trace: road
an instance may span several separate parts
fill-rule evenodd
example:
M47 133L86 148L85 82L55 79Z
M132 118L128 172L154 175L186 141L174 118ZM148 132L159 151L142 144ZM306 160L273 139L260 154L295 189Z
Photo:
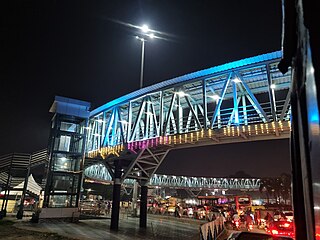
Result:
M122 240L150 239L159 240L164 239L171 240L169 239L182 240L199 240L199 225L205 221L201 221L192 219L180 219L169 216L154 215L148 214L148 222L147 229L145 230L139 228L139 218L128 217L124 215L120 215L119 230L118 232L110 231L110 218L100 219L80 220L80 223L58 223L60 222L42 223L36 224L25 221L18 221L14 226L22 229L35 231L56 233L62 236L76 239L87 240L91 239L98 240L103 240L107 239Z

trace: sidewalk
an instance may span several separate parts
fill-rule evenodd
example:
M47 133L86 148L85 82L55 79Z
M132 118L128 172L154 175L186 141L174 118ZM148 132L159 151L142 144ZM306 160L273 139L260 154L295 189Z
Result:
M148 215L148 222L147 229L139 229L139 218L125 217L120 215L119 228L118 232L110 231L110 219L98 219L82 220L78 223L43 223L37 224L28 222L27 219L21 220L14 220L15 224L14 226L20 229L42 232L47 232L56 233L62 236L82 240L101 240L108 239L123 240L150 239L161 240L159 239L192 240L199 239L199 226L203 222L186 219L179 219L165 216L153 215Z

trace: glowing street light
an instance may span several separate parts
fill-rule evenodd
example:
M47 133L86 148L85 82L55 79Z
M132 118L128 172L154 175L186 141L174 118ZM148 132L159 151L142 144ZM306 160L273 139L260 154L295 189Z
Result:
M149 32L150 29L149 29L148 25L144 24L141 28L142 31L146 33Z

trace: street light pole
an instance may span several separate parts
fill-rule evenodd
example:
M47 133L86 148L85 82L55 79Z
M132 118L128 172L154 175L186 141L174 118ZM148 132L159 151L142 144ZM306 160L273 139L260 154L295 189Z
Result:
M141 64L140 79L140 89L143 88L143 77L144 63L144 59L145 43L145 39L142 38L141 41L142 45L141 54Z
M140 42L141 41L142 46L141 47L141 62L140 79L140 89L143 88L143 83L144 61L145 43L147 40L143 37L136 36L136 40L137 38ZM139 28L142 30L144 36L146 36L150 38L155 38L155 36L152 32L147 25L143 25L143 26ZM151 33L149 32L151 31Z

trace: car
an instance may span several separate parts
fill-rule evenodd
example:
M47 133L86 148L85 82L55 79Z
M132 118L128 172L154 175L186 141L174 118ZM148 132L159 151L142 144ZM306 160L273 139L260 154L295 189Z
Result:
M276 210L273 215L273 219L274 221L278 221L284 217L284 216L281 211L277 210Z
M268 234L257 233L249 232L233 232L235 233L231 233L231 235L225 240L293 240L293 238L289 237L281 237L275 236Z
M295 235L295 227L293 222L285 221L276 221L270 223L268 228L266 228L266 232L273 235L274 236L283 236L294 237Z
M167 212L172 215L175 213L176 209L176 207L174 206L168 206L167 208Z
M285 216L287 220L288 221L293 222L294 216L293 211L283 211L283 213Z

